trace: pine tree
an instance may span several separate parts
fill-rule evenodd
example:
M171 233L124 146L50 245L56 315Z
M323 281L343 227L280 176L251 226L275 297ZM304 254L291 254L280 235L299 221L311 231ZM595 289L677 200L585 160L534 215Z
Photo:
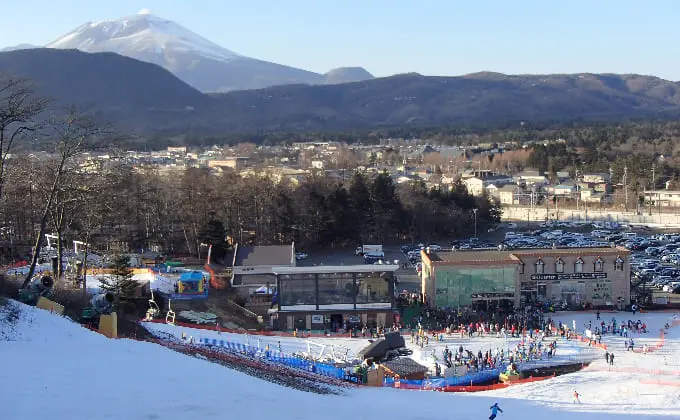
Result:
M130 266L130 258L126 255L118 255L114 257L110 267L112 271L112 276L101 280L101 285L104 290L115 293L118 298L130 297L134 295L134 291L138 284L132 279L133 272Z
M226 255L227 249L226 239L227 233L224 225L222 221L211 218L203 228L199 234L199 238L202 242L212 246L211 257L212 261L220 261Z

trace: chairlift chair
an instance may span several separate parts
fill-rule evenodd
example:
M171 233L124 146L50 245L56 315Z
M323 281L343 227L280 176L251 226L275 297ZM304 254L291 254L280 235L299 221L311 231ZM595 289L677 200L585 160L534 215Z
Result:
M168 299L168 311L166 315L166 323L169 324L174 325L176 316L175 312L171 309L171 301L172 300Z
M146 313L146 317L145 320L149 321L157 317L160 313L160 308L159 308L157 303L154 299L153 288L151 291L151 299L149 299L149 308Z

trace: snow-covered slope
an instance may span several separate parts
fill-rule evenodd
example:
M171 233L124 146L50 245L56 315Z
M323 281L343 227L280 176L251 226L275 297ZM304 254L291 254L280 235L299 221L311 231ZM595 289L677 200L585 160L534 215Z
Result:
M526 395L509 398L386 389L360 388L348 391L343 395L320 395L291 390L199 359L191 358L156 345L128 340L110 340L65 319L41 310L11 302L10 307L18 307L19 320L7 322L8 307L0 305L0 352L4 361L0 376L3 389L0 393L0 413L3 419L25 419L48 418L53 420L130 419L153 419L174 420L199 418L205 420L221 420L225 418L323 420L370 419L380 416L394 420L418 419L437 420L474 420L488 418L490 405L497 401L504 410L498 420L525 420L529 418L546 418L554 420L642 420L661 419L639 411L623 414L616 404L624 395L612 395L612 405L591 407L587 401L580 405L565 404L548 408L543 401L525 401ZM544 398L562 401L571 397L567 395L551 395Z
M315 73L247 57L222 47L206 39L174 22L150 14L146 9L137 14L118 19L95 22L89 22L48 44L47 48L76 49L88 52L111 52L162 66L192 86L205 92L221 92L233 90L252 89L276 85L296 83L323 84L323 76Z
M171 21L162 19L145 11L141 13L114 20L109 20L98 22L89 22L48 44L47 48L77 49L89 52L112 52L131 57L153 53L161 57L190 52L197 56L227 62L239 55L215 44L187 29Z

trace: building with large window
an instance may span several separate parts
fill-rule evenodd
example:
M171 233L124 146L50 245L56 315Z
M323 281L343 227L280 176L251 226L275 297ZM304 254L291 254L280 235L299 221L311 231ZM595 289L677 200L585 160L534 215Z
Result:
M276 278L276 287L277 293L274 310L272 316L278 329L334 330L363 325L372 326L391 326L394 321L395 301L394 291L396 278L394 274L398 269L398 265L375 264L373 265L299 267L273 267L272 271Z
M606 248L527 249L508 251L486 250L482 251L422 252L422 293L427 304L432 307L474 307L485 309L525 305L537 302L563 302L571 306L586 304L598 307L622 307L630 304L630 278L629 251L624 248Z

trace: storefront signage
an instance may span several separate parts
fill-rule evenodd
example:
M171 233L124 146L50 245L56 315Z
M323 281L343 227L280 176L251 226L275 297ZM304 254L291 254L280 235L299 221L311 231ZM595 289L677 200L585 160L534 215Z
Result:
M586 280L603 279L607 278L607 273L601 272L596 273L568 273L546 274L532 274L530 277L531 280L544 280L548 281L569 280Z
M312 323L315 324L322 324L324 320L324 319L323 315L312 315L311 320Z

